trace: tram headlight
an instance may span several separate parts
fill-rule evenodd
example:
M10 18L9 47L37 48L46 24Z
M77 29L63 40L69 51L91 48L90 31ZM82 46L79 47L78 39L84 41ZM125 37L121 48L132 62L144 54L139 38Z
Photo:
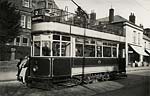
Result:
M38 66L36 65L32 68L33 72L36 72L38 70Z

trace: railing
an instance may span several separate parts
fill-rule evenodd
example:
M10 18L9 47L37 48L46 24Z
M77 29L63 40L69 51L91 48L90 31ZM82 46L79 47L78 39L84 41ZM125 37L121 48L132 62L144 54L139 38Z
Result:
M83 28L84 26L84 21L82 17L80 17L76 14L72 13L59 9L52 8L50 9L38 9L34 10L32 17L32 21L33 23L42 22L57 22L70 25L81 27ZM103 32L117 35L121 36L125 36L124 33L124 31L122 27L116 26L109 24L100 24L96 25L96 23L97 22L93 20L92 22L92 20L88 19L87 21L88 23L86 28L94 30ZM93 22L94 21L95 23L93 24L92 24Z

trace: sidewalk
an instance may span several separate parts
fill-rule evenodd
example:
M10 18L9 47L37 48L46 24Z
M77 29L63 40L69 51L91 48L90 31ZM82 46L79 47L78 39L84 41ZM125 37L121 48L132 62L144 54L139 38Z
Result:
M16 73L17 75L17 71L13 71L11 72L0 72L0 82L5 81L10 81L17 80ZM150 66L146 66L148 67L128 67L126 68L127 72L128 73L141 70L150 70Z
M12 72L0 72L0 82L7 81L12 81L17 80L16 73L17 75L17 71L15 72L16 71Z
M127 67L126 69L127 73L135 71L144 70L150 70L150 66L144 66L140 67Z

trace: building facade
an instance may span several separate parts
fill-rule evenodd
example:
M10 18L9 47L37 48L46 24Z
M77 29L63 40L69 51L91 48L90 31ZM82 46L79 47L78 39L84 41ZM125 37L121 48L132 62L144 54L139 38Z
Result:
M118 15L113 16L115 15L111 12L115 12L114 11L111 7L109 14L110 14L109 17L104 18L100 19L99 18L97 22L101 22L99 23L102 24L106 26L110 25L117 26L121 28L122 32L123 35L121 36L125 36L125 40L123 44L123 45L125 49L123 53L124 53L126 60L126 66L143 66L144 63L149 63L149 59L150 55L148 54L149 50L148 49L150 48L149 43L150 45L149 37L144 34L144 30L142 26L138 25L136 25L136 19L135 21L136 15L135 17L134 13L131 13L129 17L129 20L126 19ZM113 30L117 28L113 27ZM119 35L121 33L115 33ZM111 29L109 28L111 27L107 28L105 29ZM108 32L107 30L106 32ZM117 32L116 30L115 32Z

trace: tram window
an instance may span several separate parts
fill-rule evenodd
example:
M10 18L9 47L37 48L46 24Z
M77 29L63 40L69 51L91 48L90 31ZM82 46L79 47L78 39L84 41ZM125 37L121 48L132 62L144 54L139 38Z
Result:
M62 36L62 40L65 41L70 41L70 37L64 36Z
M117 57L117 48L113 48L113 55L112 53L113 57Z
M103 50L103 56L106 57L111 57L111 47L105 47L104 45Z
M85 45L85 53L84 51L85 57L95 57L95 46L91 45Z
M97 46L97 57L102 57L102 46Z
M76 51L75 49L76 53L76 56L82 57L83 55L83 44L76 44Z
M35 41L34 44L34 56L40 56L40 41Z
M95 41L93 40L91 40L91 44L95 44Z
M51 48L50 50L51 46L50 48L50 42L48 41L42 41L42 55L45 56L50 56Z
M78 38L76 38L76 42L79 43L83 43L84 41L84 39Z
M71 50L70 52L71 47L70 42L62 42L61 52L61 56L70 56Z
M56 41L54 41L52 47L53 45L53 56L60 56L60 42Z
M53 40L60 40L60 35L53 35Z

